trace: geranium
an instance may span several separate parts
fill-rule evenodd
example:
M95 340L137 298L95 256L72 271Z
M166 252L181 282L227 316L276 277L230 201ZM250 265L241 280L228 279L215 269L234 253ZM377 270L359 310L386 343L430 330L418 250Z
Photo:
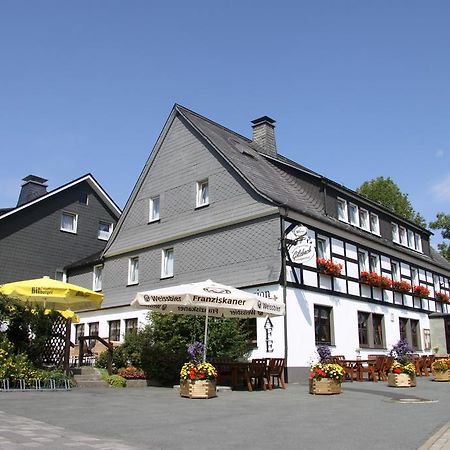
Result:
M360 280L362 283L367 285L381 288L386 289L390 288L392 284L392 280L390 278L378 275L376 272L370 272L363 271L360 275Z
M434 361L431 366L432 370L432 371L441 372L445 372L449 370L450 370L450 359L441 359Z
M419 285L413 287L413 295L421 298L425 298L429 296L430 292L429 289L424 286Z
M395 374L399 374L404 373L410 375L415 375L416 371L414 364L411 362L405 363L407 364L402 364L398 361L394 361L391 366L390 371Z
M183 380L195 381L200 380L214 380L218 377L217 371L213 365L209 363L205 362L196 365L192 362L188 362L183 365L180 374L180 378Z
M450 298L446 293L442 292L436 292L435 296L437 300L441 301L442 302L449 302Z
M180 372L180 376L181 380L187 380L191 381L204 380L208 381L215 380L218 375L217 371L213 365L207 362L200 362L203 354L204 346L201 342L197 342L197 341L187 347L187 352L191 360L183 365Z
M323 364L321 363L316 363L311 367L310 372L309 378L319 380L326 378L333 379L339 382L342 382L344 378L345 372L342 366L332 363Z
M392 284L392 289L399 292L404 293L408 293L411 289L411 285L406 281L402 281L404 280L400 281L393 281Z
M340 276L342 269L342 264L335 263L330 259L321 258L319 257L316 262L317 263L317 267L320 272L327 275L336 276Z
M431 370L433 370L435 372L447 372L447 370L450 370L450 359L438 359L432 363L431 366Z

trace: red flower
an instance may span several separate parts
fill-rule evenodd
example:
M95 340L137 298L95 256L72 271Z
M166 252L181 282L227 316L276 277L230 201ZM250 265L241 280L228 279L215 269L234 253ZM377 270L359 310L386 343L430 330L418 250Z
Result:
M401 369L397 367L398 368L394 368L393 371L395 374L399 374L401 373Z

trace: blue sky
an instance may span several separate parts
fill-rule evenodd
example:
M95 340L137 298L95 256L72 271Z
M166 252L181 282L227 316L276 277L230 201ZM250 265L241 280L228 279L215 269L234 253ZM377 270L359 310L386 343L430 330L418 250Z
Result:
M0 154L0 207L15 206L22 178L31 173L48 179L51 190L90 171L118 204L123 207L175 101L246 136L251 136L250 120L267 114L276 120L278 152L354 190L364 181L381 175L391 176L428 221L440 210L450 214L450 1L240 1L177 1L165 2L132 0L64 1L0 0Z

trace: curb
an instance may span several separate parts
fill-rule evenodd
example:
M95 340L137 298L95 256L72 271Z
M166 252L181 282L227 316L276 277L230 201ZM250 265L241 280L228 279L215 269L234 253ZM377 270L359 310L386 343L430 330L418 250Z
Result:
M418 450L450 450L450 422L442 427L421 446Z

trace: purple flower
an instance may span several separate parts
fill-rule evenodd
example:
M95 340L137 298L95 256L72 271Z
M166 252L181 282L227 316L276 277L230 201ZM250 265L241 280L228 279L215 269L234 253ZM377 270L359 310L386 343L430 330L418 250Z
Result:
M394 345L392 347L389 354L391 356L397 361L402 364L405 364L411 361L412 357L412 353L415 352L405 339L401 339Z
M204 347L203 343L196 341L194 343L189 345L187 349L187 351L191 360L194 364L199 364L202 360L203 353L204 349Z
M317 347L317 352L319 356L320 360L319 362L322 363L326 363L330 361L331 357L331 351L329 347L325 345L320 345L318 346Z

